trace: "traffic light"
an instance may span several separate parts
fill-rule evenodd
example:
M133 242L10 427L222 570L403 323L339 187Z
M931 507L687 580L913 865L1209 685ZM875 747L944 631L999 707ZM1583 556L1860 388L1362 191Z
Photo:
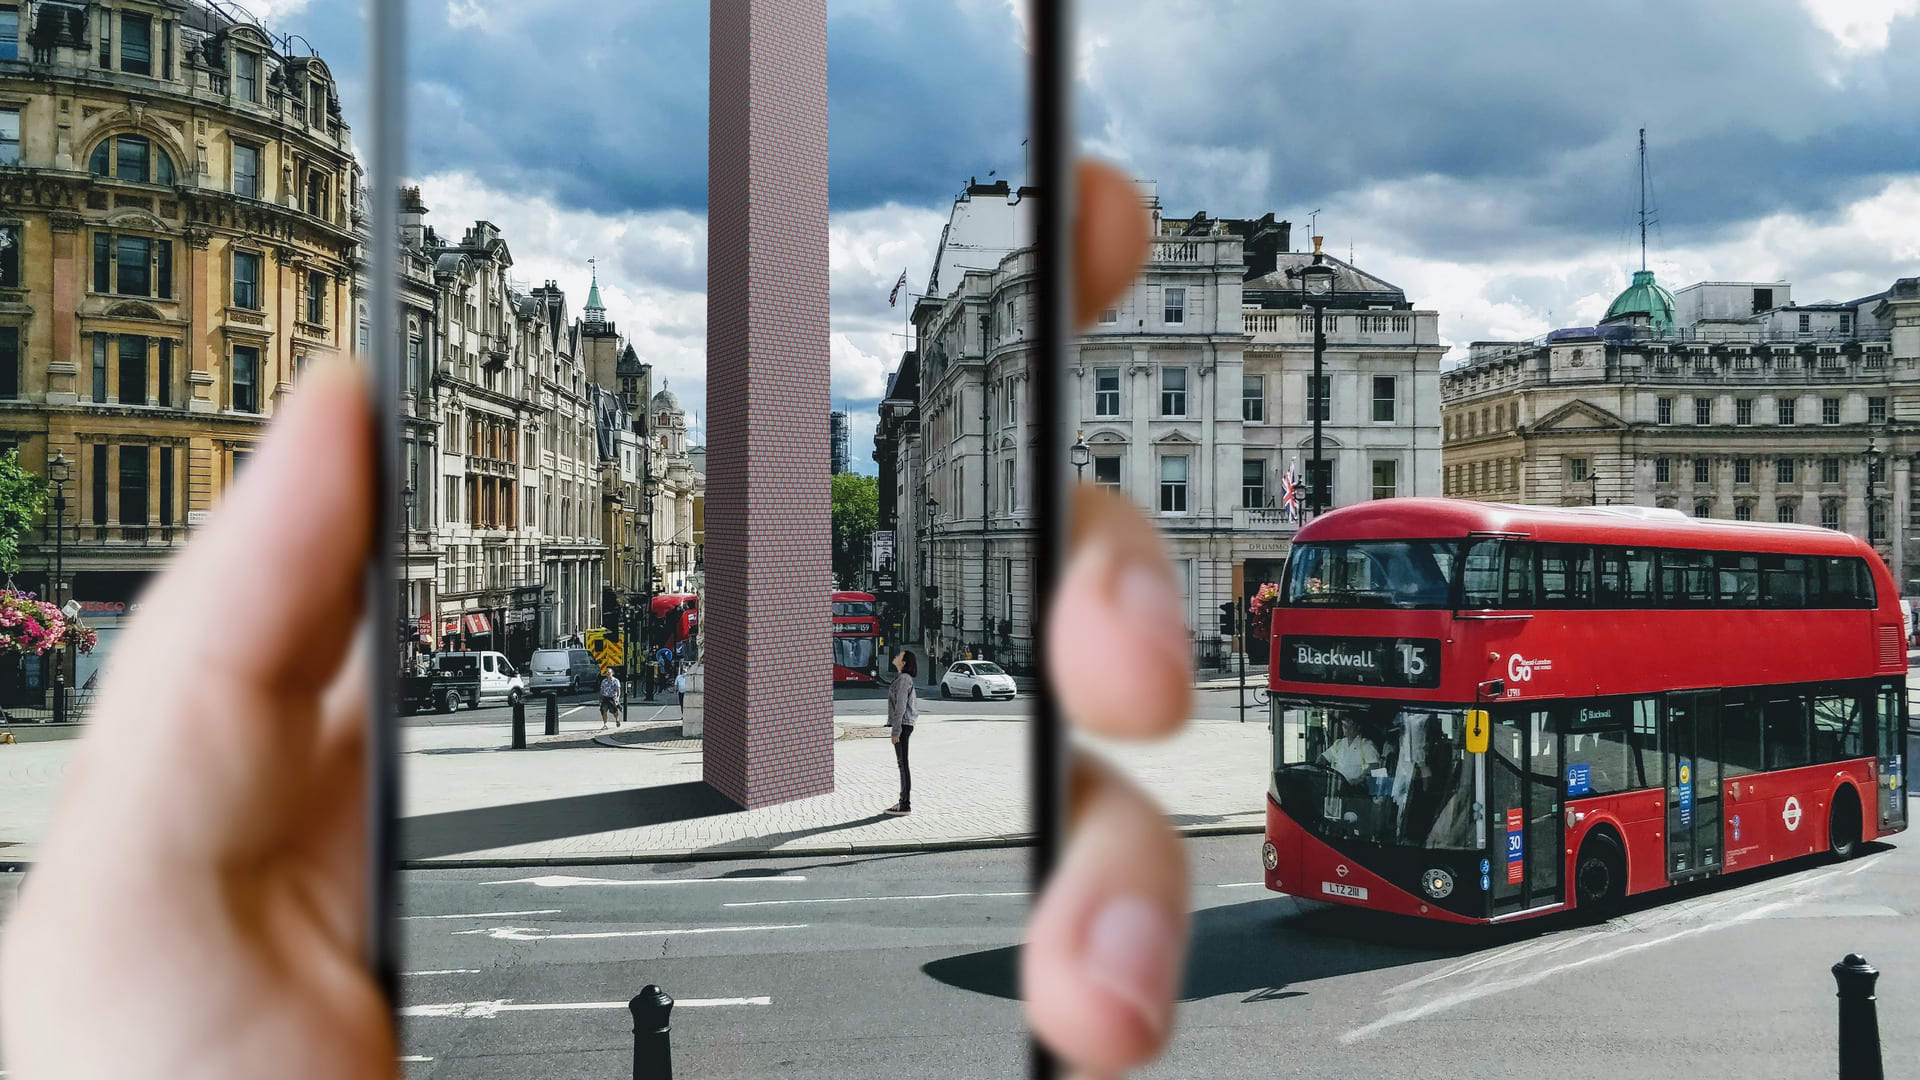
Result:
M1220 614L1219 633L1225 637L1234 637L1236 633L1236 615L1237 601L1230 600L1219 605Z
M622 611L618 595L613 588L603 588L602 606L603 610L603 628L617 631L622 625Z

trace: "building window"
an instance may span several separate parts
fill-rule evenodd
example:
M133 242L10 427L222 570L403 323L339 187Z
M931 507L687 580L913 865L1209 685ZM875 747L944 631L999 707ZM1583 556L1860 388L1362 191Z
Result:
M306 211L309 215L326 220L329 216L327 212L328 200L327 195L329 185L327 175L316 168L308 171L306 198Z
M249 198L260 198L260 151L257 147L242 143L234 143L233 149L231 189L233 194Z
M1186 513L1188 508L1188 486L1189 458L1185 456L1164 456L1160 462L1160 510L1165 513Z
M1164 290L1163 321L1166 325L1178 325L1184 323L1186 291L1183 287L1169 287Z
M310 325L320 326L325 324L325 302L327 286L327 275L317 271L310 271L307 277L306 320Z
M1868 511L1869 525L1869 540L1876 542L1884 541L1887 535L1885 506L1878 502L1869 503Z
M263 258L259 253L236 251L233 255L233 285L232 302L234 307L251 310L259 310L261 306L260 284Z
M1821 482L1825 484L1838 484L1841 479L1841 464L1839 459L1834 457L1826 457L1821 459Z
M1095 390L1094 412L1097 417L1116 417L1120 415L1120 371L1114 367L1095 370Z
M1378 423L1392 422L1396 420L1397 400L1397 378L1393 376L1375 376L1372 380L1372 420Z
M123 405L144 405L146 401L148 346L148 338L135 335L119 335L117 339L118 367L118 402Z
M1696 398L1694 402L1694 421L1696 425L1708 425L1712 423L1712 399Z
M159 459L158 483L159 487L159 508L158 523L165 528L176 524L175 496L175 465L174 448L170 446L163 446L158 449Z
M1776 521L1780 523L1797 523L1797 506L1794 502L1782 501L1777 504L1776 511Z
M173 186L177 181L174 165L169 155L157 148L148 139L138 136L123 135L101 141L90 157L89 170L92 175L125 181Z
M1004 487L1004 496L1005 500L1003 509L1009 513L1017 507L1016 466L1014 461L1009 460L1003 463Z
M1659 397L1657 401L1657 424L1665 426L1672 424L1673 408L1673 397Z
M0 109L0 166L19 165L21 158L21 113L16 109Z
M19 17L18 9L15 5L0 6L0 60L18 60ZM6 163L1 158L0 163Z
M109 522L109 447L103 443L93 445L91 508L92 520L96 527L95 538L100 541L106 539L106 527Z
M1102 311L1099 318L1100 325L1113 325L1117 324L1118 318L1118 313L1116 308L1109 308Z
M1662 484L1671 483L1671 457L1660 457L1655 460L1655 477L1656 483Z
M1868 397L1868 423L1873 424L1882 424L1886 422L1887 416L1887 399L1883 397Z
M1776 482L1781 483L1793 483L1795 475L1795 464L1794 459L1786 457L1776 459Z
M1266 466L1263 460L1255 458L1243 459L1242 504L1244 508L1261 508L1267 506Z
M259 59L258 55L247 51L236 49L233 53L233 63L234 95L239 100L252 103L258 103L258 77Z
M1699 484L1711 483L1711 464L1710 459L1703 457L1696 457L1693 462L1694 483Z
M1377 460L1372 463L1372 498L1377 499L1390 499L1397 496L1397 463L1392 460Z
M1312 375L1307 377L1309 391L1306 420L1310 422L1317 419L1323 422L1330 422L1330 392L1331 376L1323 375L1316 380Z
M1589 470L1589 463L1587 458L1568 458L1569 474L1569 483L1583 483L1587 481Z
M1734 482L1741 485L1750 484L1752 480L1752 460L1747 458L1736 458L1734 462Z
M1777 423L1783 426L1791 426L1796 423L1797 401L1793 399L1782 399L1777 402Z
M1741 398L1736 400L1736 425L1744 426L1753 424L1753 398Z
M108 397L107 390L107 346L108 336L101 333L93 333L92 400L97 403L105 403Z
M19 345L19 328L15 326L0 326L0 399L18 399L20 395L21 379L21 359Z
M1168 417L1181 417L1186 415L1187 395L1187 372L1185 368L1166 368L1162 370L1161 405L1161 415Z
M151 19L143 14L126 12L121 15L120 71L141 75L152 75L153 44Z
M1243 376L1243 422L1257 423L1264 421L1264 376L1258 375Z
M119 523L124 526L145 526L148 520L148 487L149 459L148 446L143 445L123 445L119 449Z
M1307 470L1308 482L1308 498L1316 500L1313 505L1321 508L1330 508L1335 507L1333 465L1333 460L1322 460L1317 463L1309 461Z
M0 287L9 288L19 288L21 283L21 268L22 228L17 225L0 225Z
M1868 460L1868 481L1871 486L1885 483L1885 462L1883 458L1876 457Z
M1096 457L1093 462L1095 482L1096 486L1118 493L1121 482L1121 459L1115 455L1107 457Z
M1695 500L1693 514L1694 517L1703 519L1711 516L1711 505L1709 500Z
M1838 425L1841 421L1841 403L1839 398L1822 398L1822 425Z
M1828 529L1839 530L1839 505L1835 502L1828 501L1821 504L1821 526Z
M1745 504L1740 504L1735 506L1734 517L1736 521L1752 521L1752 506Z
M155 384L157 389L156 404L163 407L172 407L172 358L174 342L169 339L161 339L156 342L156 373Z
M1842 334L1850 334L1852 330L1852 315L1849 313L1842 313L1839 317L1839 329Z
M1803 312L1798 315L1798 328L1799 332L1804 333L1810 332L1811 328L1810 313Z
M232 388L232 407L237 411L255 413L259 411L260 350L256 347L235 345L232 351L231 368Z

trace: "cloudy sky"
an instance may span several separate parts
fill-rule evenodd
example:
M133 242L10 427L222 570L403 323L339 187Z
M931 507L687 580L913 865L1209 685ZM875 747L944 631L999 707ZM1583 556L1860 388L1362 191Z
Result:
M1545 6L1519 0L1372 0L1336 5L1274 0L1106 0L1084 4L1080 121L1087 148L1158 184L1169 213L1289 218L1303 247L1313 210L1330 249L1404 288L1419 306L1438 310L1450 345L1594 322L1638 262L1636 129L1646 126L1657 218L1649 263L1670 288L1700 280L1792 280L1797 300L1853 299L1920 271L1920 11L1920 0L1602 0ZM696 0L413 0L409 164L444 235L482 217L504 228L524 282L559 279L578 307L595 257L610 314L690 408L703 413L707 5ZM1023 40L1016 0L829 0L834 395L855 413L854 459L870 473L874 405L900 349L901 313L885 297L901 270L922 286L952 198L970 176L1023 175ZM310 37L342 78L350 121L364 113L360 32L328 0L271 0L250 5L276 28Z

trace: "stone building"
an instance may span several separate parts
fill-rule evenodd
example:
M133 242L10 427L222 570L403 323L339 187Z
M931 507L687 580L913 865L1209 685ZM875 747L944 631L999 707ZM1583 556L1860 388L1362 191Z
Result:
M1920 553L1913 550L1914 461L1920 454L1920 279L1904 277L1879 294L1841 302L1796 305L1788 282L1702 282L1669 294L1643 270L1597 326L1561 329L1531 341L1472 343L1467 361L1441 379L1445 493L1455 497L1544 505L1623 503L1674 508L1698 517L1806 523L1842 529L1870 539L1903 584Z
M0 442L20 448L24 465L43 476L56 452L68 465L63 561L66 591L103 631L103 646L85 665L104 662L119 618L232 484L268 423L308 367L339 357L352 343L352 280L359 256L350 137L331 72L323 59L190 0L66 3L42 0L0 22L0 379ZM55 553L50 529L25 537L24 570L15 583L45 593Z
M1151 186L1142 186L1155 233L1147 267L1128 293L1073 344L1068 418L1092 455L1082 479L1124 493L1149 510L1169 543L1199 661L1223 660L1229 645L1216 633L1215 608L1276 577L1297 526L1276 503L1283 473L1303 474L1311 454L1312 317L1293 272L1315 257L1289 250L1290 227L1270 214L1258 220L1163 217ZM1036 509L1029 501L1032 456L1039 441L1030 419L1031 259L1019 206L1032 194L1003 184L971 186L956 204L927 293L913 311L918 348L904 357L881 409L875 456L883 457L882 520L894 522L898 570L913 596L906 605L918 636L939 655L984 655L1018 667L1031 662L1034 640L1028 617ZM1372 498L1439 493L1437 392L1440 356L1436 313L1416 310L1399 289L1351 265L1329 258L1337 273L1326 319L1322 437L1335 507Z

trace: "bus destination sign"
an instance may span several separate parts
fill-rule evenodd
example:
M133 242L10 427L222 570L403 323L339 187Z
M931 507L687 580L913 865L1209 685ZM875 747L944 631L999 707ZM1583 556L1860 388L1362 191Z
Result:
M1437 688L1440 684L1440 641L1436 639L1334 637L1287 635L1281 641L1281 678L1293 681L1421 689Z

